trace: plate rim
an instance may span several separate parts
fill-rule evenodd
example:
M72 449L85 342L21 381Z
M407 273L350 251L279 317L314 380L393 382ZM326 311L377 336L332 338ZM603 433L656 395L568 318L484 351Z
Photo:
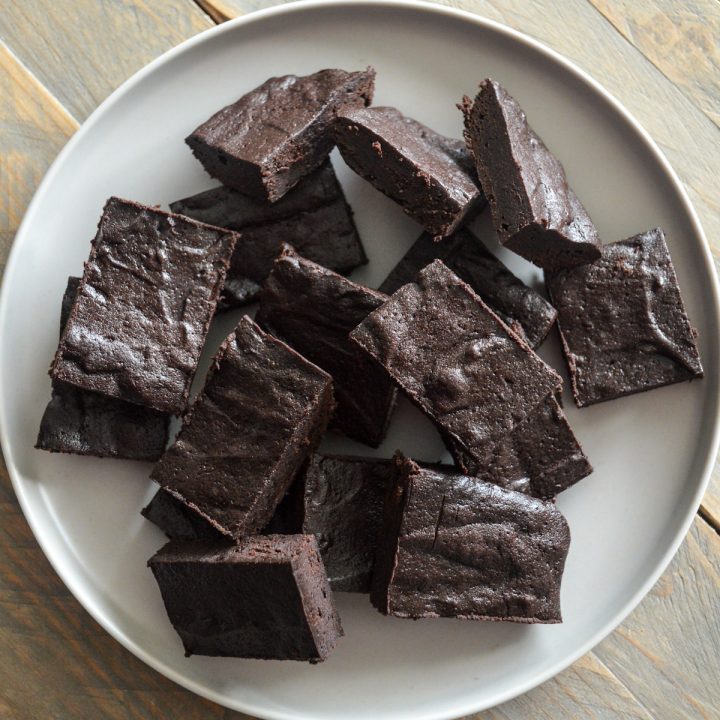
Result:
M217 36L234 31L237 27L310 10L349 8L382 8L447 16L503 35L540 53L569 72L607 102L643 142L664 172L681 203L700 242L702 260L710 280L711 296L706 299L712 303L716 318L720 318L720 288L708 240L696 211L681 180L658 145L640 123L620 101L588 73L568 58L539 40L497 21L469 11L421 0L299 0L254 11L206 29L168 50L137 71L113 91L81 124L53 161L36 190L13 240L4 271L4 281L14 273L20 246L28 242L27 231L60 167L89 130L118 100L158 68L184 52ZM64 571L39 529L14 461L7 429L6 405L0 395L0 445L15 494L35 539L54 570L75 598L96 622L117 641L144 663L179 685L222 706L270 720L307 720L307 715L290 711L262 708L251 702L235 702L179 673L135 643L98 610L87 596L82 582ZM708 453L703 462L700 481L684 518L670 544L645 581L616 614L575 651L550 667L508 690L496 693L480 704L469 702L454 706L442 714L421 712L415 715L416 720L449 720L490 708L524 694L560 673L586 654L620 625L645 597L667 568L688 533L709 483L720 444L720 418L716 394L714 423ZM8 282L3 282L0 291L0 339L7 324ZM0 379L5 376L4 356L0 353Z

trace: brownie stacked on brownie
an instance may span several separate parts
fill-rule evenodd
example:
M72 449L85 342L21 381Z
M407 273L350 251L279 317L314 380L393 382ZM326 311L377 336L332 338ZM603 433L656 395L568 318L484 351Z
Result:
M464 227L439 243L427 232L420 236L379 287L380 292L391 294L407 283L413 281L419 271L434 260L439 259L471 287L496 314L517 334L524 338L532 348L536 348L545 340L557 317L557 311L540 294L521 281L498 260L474 234Z
M56 452L153 461L159 459L166 447L168 436L168 416L155 410L97 393L84 390L60 381L52 380L52 397L43 414L35 448ZM63 297L60 322L60 335L62 335L80 284L80 278L70 277Z
M307 454L317 447L334 409L331 377L277 339L264 332L246 315L216 354L202 393L194 402L173 445L165 453L151 475L162 487L201 515L223 534L237 540L260 531L270 519Z
M301 180L279 200L271 204L222 186L171 203L172 210L200 221L241 232L241 241L236 244L220 302L220 310L236 307L256 300L261 288L284 241L290 241L301 255L328 268L344 274L368 261L354 223L352 213L330 162L326 161L322 166Z
M186 139L195 156L224 185L172 203L173 214L114 197L107 201L82 279L70 279L63 301L60 342L51 370L54 392L41 422L37 447L60 452L158 460L151 475L161 486L142 513L172 540L148 561L186 654L323 661L343 634L331 591L367 592L382 614L408 618L439 617L531 623L560 623L560 586L570 539L568 523L552 501L593 470L561 409L561 377L534 352L557 320L578 407L702 376L695 331L687 318L663 232L658 229L604 246L561 165L530 126L517 101L495 81L485 79L476 98L462 102L467 147L388 107L371 107L375 71L330 70L271 78L204 122ZM392 199L426 230L376 291L342 276L368 260L328 154L336 143L348 166ZM316 453L328 425L374 448L385 438L398 388L435 424L456 465L418 463L398 452L393 459ZM551 303L512 274L466 226L483 206L487 196L500 242L544 269ZM256 322L244 315L217 350L202 389L188 407L189 392L214 312L261 299ZM168 415L182 415L181 429L166 450Z
M384 437L395 403L396 389L381 369L348 339L348 335L367 315L385 302L388 296L359 285L296 254L290 247L286 247L277 259L262 292L257 318L259 325L284 340L310 360L328 372L333 378L335 394L338 404L331 424L350 437L376 448Z
M374 92L375 70L368 68L360 72L347 72L337 69L326 69L305 77L291 75L271 78L232 104L222 109L193 131L186 141L207 172L225 185L257 198L275 203L303 178L323 163L335 144L328 131L336 116L343 111L370 105Z
M51 369L52 379L170 414L179 414L185 411L190 387L238 236L233 232L118 198L111 198L105 206L85 269Z

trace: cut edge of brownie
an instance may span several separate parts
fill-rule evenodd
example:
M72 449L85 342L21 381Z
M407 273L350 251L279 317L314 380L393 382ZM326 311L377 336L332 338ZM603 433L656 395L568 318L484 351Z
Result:
M449 197L445 187L410 159L402 148L397 148L397 143L387 139L375 125L363 121L363 115L381 113L392 115L391 122L404 123L406 132L410 135L416 134L429 145L437 148L442 143L446 160L454 165L459 172L462 165L447 152L447 145L454 140L441 134L392 107L372 106L368 108L352 108L339 114L336 118L331 131L343 159L352 170L393 201L409 216L419 222L437 242L450 235L483 208L485 204L485 197L476 177L467 176L467 185L474 185L474 197L468 199L461 209L459 199ZM357 134L354 142L345 142L346 128ZM409 164L415 165L417 172L411 173L404 169ZM422 203L417 203L418 195L425 199L426 208L421 209ZM367 148L372 148L372 152L366 153Z
M312 664L324 661L333 650L344 633L318 549L317 540L312 534L248 536L234 546L211 540L170 540L145 563L155 576L169 621L182 642L186 658L194 654L219 657L240 657L249 659L306 661ZM313 649L302 653L296 646L281 657L262 653L202 652L193 641L197 634L175 623L177 607L172 604L174 597L168 594L160 568L177 562L190 564L201 562L222 565L233 564L233 555L244 555L246 560L259 559L269 565L289 565L302 610L305 637L303 641L312 640Z
M328 622L318 626L310 625L309 629L313 637L317 649L318 655L316 662L324 661L335 648L339 640L344 634L340 619L334 604L334 597L315 535L302 535L305 543L311 546L306 554L296 553L293 557L292 561L298 588L306 617L317 616L324 619L323 608L331 607L334 611ZM310 582L309 577L313 575L317 578L318 573L320 582Z
M392 470L386 488L382 521L377 543L375 563L370 585L370 600L374 607L385 615L390 615L390 604L388 590L395 572L404 510L407 504L410 485L410 474L404 462L405 458L399 451L394 455Z
M221 533L208 519L200 514L186 503L177 499L174 495L165 489L160 487L145 507L141 509L140 514L146 519L157 527L171 540L214 540L229 542L229 538Z

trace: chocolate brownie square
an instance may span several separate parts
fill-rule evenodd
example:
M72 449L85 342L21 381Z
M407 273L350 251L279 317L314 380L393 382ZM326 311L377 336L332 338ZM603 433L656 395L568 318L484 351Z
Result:
M166 451L151 475L161 486L203 516L224 535L237 539L257 533L267 524L305 458L317 447L334 409L331 377L280 341L265 333L248 317L244 317L216 354L202 393L194 402L173 445Z
M335 144L328 130L336 115L345 109L369 105L373 98L375 71L371 68L358 72L348 72L337 69L326 69L304 77L292 75L271 78L233 103L220 110L195 130L185 141L207 172L225 185L257 198L275 202L307 175L324 162Z
M478 175L490 205L494 225L502 244L540 267L551 270L591 263L599 258L601 242L594 224L575 193L569 185L562 165L528 124L525 114L515 99L498 83L485 78L474 101L465 96L461 108L464 114L466 143L475 160Z
M53 380L51 399L43 414L35 448L54 452L142 460L156 460L162 455L168 440L168 416L148 408L80 389L66 383ZM61 336L71 311L80 283L80 278L70 277L62 300L60 327Z
M487 463L497 442L537 408L542 401L561 386L561 378L502 322L474 292L438 259L418 273L414 282L404 285L383 305L371 313L349 336L384 368L410 399L433 420L445 437L450 438L480 463Z
M407 458L397 457L397 473L386 495L383 526L371 589L371 601L383 614L406 618L449 617L476 620L497 620L527 623L561 623L560 586L570 540L568 524L554 504L472 478L421 467Z
M486 203L476 178L472 162L462 142L440 134L391 107L358 107L342 111L333 125L333 133L342 157L353 170L401 206L405 213L417 221L433 236L440 238L451 234Z
M321 167L304 178L291 190L275 203L254 199L230 188L221 186L170 204L173 211L203 222L241 232L241 240L236 244L219 305L220 310L236 307L256 300L260 290L284 242L290 242L302 256L331 269L344 274L368 261L355 226L352 213L330 162L326 161Z
M343 633L315 538L307 535L247 537L236 545L201 542L171 541L147 562L158 583L169 619L182 640L186 655L202 655L318 662L324 660L332 651Z
M369 592L378 534L381 527L386 486L392 476L394 464L391 460L349 456L313 454L276 512L277 527L283 532L314 534L318 539L321 555L326 568L330 585L334 591Z
M662 229L657 228L602 247L602 258L591 265L546 274L546 282L551 301L558 310L558 325L569 370L576 404L580 407L704 376L696 342L696 332L689 322Z
M256 320L265 330L282 339L332 376L337 407L331 425L356 440L377 448L383 439L395 404L396 388L384 371L348 338L348 334L371 312L388 300L385 295L360 285L302 257L287 246L276 261L262 292Z
M481 465L452 440L447 440L447 445L457 465L465 474L475 476L479 479L544 499L550 499L592 473L592 468L573 432L556 398L551 395L512 431L500 439L493 450L487 463Z
M185 410L189 390L237 237L235 233L118 198L110 198L106 203L77 295L51 369L52 379L167 413L180 414Z
M509 269L488 250L482 242L467 229L461 229L441 242L435 242L431 234L423 233L378 288L381 293L392 294L403 285L412 281L420 270L435 259L439 259L473 289L510 328L526 340L531 347L536 348L543 342L555 321L557 313L550 303L537 292L518 279Z

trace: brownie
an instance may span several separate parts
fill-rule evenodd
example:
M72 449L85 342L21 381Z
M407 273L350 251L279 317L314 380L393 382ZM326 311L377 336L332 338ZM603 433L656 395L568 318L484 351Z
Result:
M343 633L315 538L310 535L245 537L237 546L207 541L171 541L147 562L158 583L169 619L182 640L186 656L201 655L318 662L324 660L332 651Z
M171 540L214 540L228 542L228 538L218 531L206 518L164 489L160 488L153 497L146 507L141 510L141 514L148 520L158 526Z
M337 406L331 425L356 440L377 448L384 437L395 404L396 388L384 371L348 338L348 334L371 312L388 300L385 295L355 283L317 264L303 258L287 246L276 261L263 290L256 320L261 327L283 340L332 376Z
M550 499L590 474L592 468L573 432L556 398L551 395L511 432L501 438L493 450L489 462L481 465L451 440L446 443L458 467L466 474L474 476L485 482L490 482L540 498Z
M328 130L337 114L343 110L370 104L374 90L375 70L368 68L359 72L348 72L337 69L326 69L304 77L292 75L271 78L233 103L222 109L193 131L186 141L207 172L225 185L257 198L275 202L307 175L323 163L335 144Z
M303 179L291 190L275 203L255 199L227 187L220 187L171 203L172 210L200 221L242 232L233 254L218 309L228 309L256 300L260 290L284 241L289 241L302 256L340 273L347 273L368 261L355 226L352 213L330 162L326 161L322 166Z
M451 439L482 464L488 462L495 444L534 410L544 399L561 385L561 378L502 322L474 292L439 260L435 260L418 274L415 281L402 286L386 303L371 313L349 336L384 368L410 399L434 421L443 435Z
M185 410L188 394L237 236L229 231L200 223L185 217L113 197L106 203L77 295L51 369L53 379L151 408L160 412L178 414Z
M317 448L334 408L331 377L282 342L265 333L248 317L244 316L234 331L223 343L214 359L203 390L185 417L176 441L164 454L151 475L161 486L208 520L224 535L237 539L256 533L266 525L306 456Z
M386 496L383 523L371 593L371 601L384 614L407 618L450 617L533 623L561 623L560 586L570 540L568 523L553 503L464 476L420 467L411 460L397 457L397 471Z
M143 460L156 460L162 455L168 440L168 418L165 414L124 401L80 389L60 381L53 380L51 399L43 414L35 448L55 452ZM70 277L62 300L60 327L61 336L71 311L80 283L80 278Z
M341 155L349 167L401 206L405 213L417 221L433 236L444 237L449 235L486 203L477 182L472 161L462 142L442 135L391 107L357 107L340 112L333 126L333 133Z
M284 532L296 532L316 535L331 587L334 591L369 592L371 574L374 562L377 539L383 516L383 505L386 486L392 474L393 464L391 460L349 456L313 454L309 459L303 471L296 480L276 513L277 525Z
M684 308L675 272L662 229L657 228L602 247L602 259L590 265L546 274L546 282L551 301L558 310L558 324L576 403L580 407L704 376L696 342L697 332L690 324Z
M428 232L421 235L380 286L379 291L390 295L405 284L412 281L420 270L435 259L439 259L471 287L506 324L535 348L543 342L556 319L557 312L541 295L520 280L486 248L484 244L467 229L461 229L441 242L436 242Z
M563 166L528 124L523 110L499 83L487 78L481 84L474 102L465 97L461 106L465 117L465 136L468 147L474 157L479 178L490 205L494 225L502 244L542 268L555 269L591 263L599 258L601 242L594 224L575 193L569 186Z

